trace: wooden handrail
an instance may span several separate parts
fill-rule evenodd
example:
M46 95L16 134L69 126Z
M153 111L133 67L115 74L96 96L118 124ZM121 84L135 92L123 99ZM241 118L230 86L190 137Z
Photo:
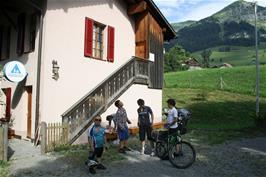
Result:
M69 133L70 143L73 143L89 126L92 122L93 117L102 113L120 96L133 84L144 84L149 85L150 81L149 80L150 73L149 72L149 61L134 57L125 64L119 68L114 72L107 78L72 106L62 115L63 122L68 123L69 125Z

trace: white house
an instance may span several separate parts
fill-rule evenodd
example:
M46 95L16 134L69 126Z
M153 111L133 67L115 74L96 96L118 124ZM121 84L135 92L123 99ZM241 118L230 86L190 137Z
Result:
M123 101L129 117L133 122L133 126L137 124L136 101L142 97L153 110L155 114L156 121L160 121L162 105L163 69L163 41L175 38L175 32L156 6L152 0L42 0L38 1L28 0L11 0L0 2L0 65L4 66L8 61L19 61L24 64L28 75L22 82L14 83L6 80L0 84L6 96L6 108L5 117L9 120L14 118L14 126L15 134L23 138L36 139L40 122L52 123L57 122L67 122L70 126L70 140L75 141L89 126L94 115L100 114L104 117L116 111L113 104L116 99Z

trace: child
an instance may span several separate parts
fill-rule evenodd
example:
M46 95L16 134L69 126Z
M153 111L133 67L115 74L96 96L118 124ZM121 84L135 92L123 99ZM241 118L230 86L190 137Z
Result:
M89 166L89 169L90 173L94 174L96 173L95 168L105 170L106 168L105 166L101 164L101 158L104 150L104 146L106 142L105 130L106 129L101 126L101 118L100 116L96 116L94 119L94 123L93 127L89 130L89 141L91 145L92 151L92 152L87 159L89 160L84 163Z

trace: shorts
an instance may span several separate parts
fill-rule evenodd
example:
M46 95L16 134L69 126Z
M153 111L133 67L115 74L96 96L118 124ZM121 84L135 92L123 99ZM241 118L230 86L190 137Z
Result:
M129 134L128 129L127 127L125 130L118 129L118 136L120 141L123 141L128 139L129 138Z
M139 129L139 135L140 141L145 141L145 137L147 134L147 139L151 141L152 140L153 140L152 136L151 135L152 131L152 127L150 126L140 126Z
M104 150L104 148L102 147L98 148L95 148L91 155L89 155L89 160L94 160L96 155L97 158L101 158Z

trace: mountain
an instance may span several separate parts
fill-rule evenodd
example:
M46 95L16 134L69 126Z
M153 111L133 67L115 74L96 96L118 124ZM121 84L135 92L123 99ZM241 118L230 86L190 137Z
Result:
M241 0L238 0L216 13L211 16L206 18L199 21L188 23L186 22L178 24L173 25L178 27L176 28L178 37L165 46L167 50L178 43L179 44L188 51L193 52L221 45L251 46L255 44L254 10L254 6L252 3ZM258 20L259 42L266 42L266 8L264 7L258 6L257 11L258 16ZM184 25L183 29L177 28Z
M173 23L171 24L175 31L177 32L181 29L185 27L189 26L197 21L189 20L187 21L177 23Z

